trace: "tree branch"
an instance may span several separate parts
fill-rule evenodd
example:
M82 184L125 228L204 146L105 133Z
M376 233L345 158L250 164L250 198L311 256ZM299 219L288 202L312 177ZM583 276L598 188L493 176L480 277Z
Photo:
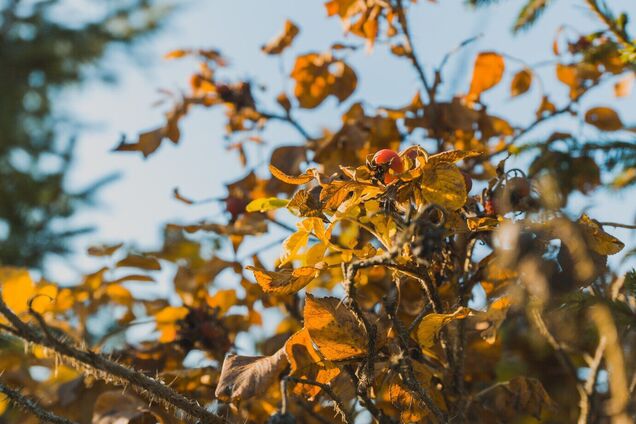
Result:
M0 393L3 393L13 404L34 415L41 420L41 422L56 424L79 424L76 422L57 415L45 409L34 400L23 395L18 391L8 387L1 383L0 384Z
M321 388L331 399L334 403L334 408L336 411L336 413L341 415L345 424L353 424L354 420L348 412L343 403L337 396L333 391L330 385L311 380L291 376L287 376L283 378L285 380L299 384L303 384L312 385Z
M85 368L104 380L115 381L121 384L128 383L138 389L139 393L151 400L158 398L165 402L164 406L168 405L179 410L192 417L199 419L201 423L210 424L221 424L226 421L207 410L195 401L188 398L170 388L166 385L139 372L112 361L101 354L73 346L70 342L61 340L53 333L40 314L32 310L31 312L42 328L43 334L27 325L10 310L0 296L0 314L4 315L16 330L14 334L28 342L44 346L71 360L72 365L76 367Z

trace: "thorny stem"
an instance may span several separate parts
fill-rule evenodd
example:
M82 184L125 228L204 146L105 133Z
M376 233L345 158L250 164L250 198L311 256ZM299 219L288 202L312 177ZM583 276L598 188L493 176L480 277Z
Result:
M367 409L372 416L381 424L394 424L392 419L383 412L381 408L377 407L366 391L357 390L357 396L360 403L363 407ZM355 387L359 388L361 383L355 371L351 365L346 365L345 370L347 371L351 378Z
M70 342L61 340L55 336L40 314L32 310L31 314L35 317L43 331L44 335L30 327L19 318L9 309L0 296L0 313L6 317L15 330L14 334L26 341L46 347L67 358L91 369L100 371L105 374L104 379L112 379L122 383L126 382L138 389L139 393L150 399L158 398L175 408L182 411L192 417L199 419L201 423L210 424L221 424L225 422L223 419L201 407L196 401L189 399L166 385L139 372L112 361L101 354L73 346Z
M350 414L345 407L344 403L338 397L333 391L330 385L311 380L291 376L287 376L282 380L293 382L299 384L303 384L312 385L318 387L324 391L331 399L334 403L334 408L337 413L341 415L345 424L353 424L354 421Z
M1 383L0 384L0 393L4 394L9 400L17 406L34 415L41 420L41 422L56 424L77 424L77 422L68 419L57 415L43 408L34 400L23 395L18 391L10 388Z
M433 413L440 423L446 423L447 419L445 415L434 402L429 395L419 383L415 374L411 358L409 355L409 337L404 328L397 314L397 302L390 302L386 301L385 305L394 328L398 336L398 340L402 353L400 360L400 376L406 385Z

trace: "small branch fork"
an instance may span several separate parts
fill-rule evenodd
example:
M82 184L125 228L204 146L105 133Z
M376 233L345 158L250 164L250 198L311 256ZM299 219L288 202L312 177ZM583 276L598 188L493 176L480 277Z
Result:
M322 383L312 380L290 376L286 376L283 381L287 381L295 383L300 384L312 385L318 387L325 393L330 397L334 404L334 408L337 414L341 415L344 423L347 424L353 424L354 420L351 415L347 410L344 404L340 398L335 394L330 385ZM284 399L286 396L286 392L284 392Z
M4 394L13 404L26 411L34 415L43 422L54 424L79 424L76 422L59 416L45 409L34 400L23 395L18 391L8 387L1 383L0 384L0 393Z
M131 384L142 395L150 400L161 399L165 407L169 410L173 408L181 411L203 424L221 424L226 421L199 405L196 401L189 399L166 385L139 372L110 360L101 354L73 346L69 341L63 340L53 333L40 314L31 309L31 315L37 320L42 332L36 330L25 323L9 309L0 296L0 314L4 315L14 328L7 330L27 342L36 344L46 347L67 358L76 366L93 371L101 378L108 380L113 380L121 384Z

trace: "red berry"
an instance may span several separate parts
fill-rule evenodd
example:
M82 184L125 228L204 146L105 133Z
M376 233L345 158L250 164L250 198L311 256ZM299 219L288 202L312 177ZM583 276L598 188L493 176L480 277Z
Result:
M239 216L245 212L245 209L248 203L248 200L233 196L228 196L225 201L226 205L226 211L230 213L233 222L239 217Z
M472 181L472 177L466 172L465 171L461 171L462 175L463 175L466 188L466 192L468 193L471 191L473 183Z
M403 161L395 151L388 149L384 149L377 151L373 158L373 164L383 167L386 171L384 174L384 183L388 184L396 179L396 177L388 172L388 168L392 169L396 173L402 173L404 169Z

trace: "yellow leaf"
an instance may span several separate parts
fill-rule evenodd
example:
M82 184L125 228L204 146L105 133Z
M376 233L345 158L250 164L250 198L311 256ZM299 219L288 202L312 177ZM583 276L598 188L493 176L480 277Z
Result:
M585 115L585 121L603 131L617 131L623 128L623 124L617 113L613 109L605 107L596 107L587 111Z
M344 62L333 58L331 54L308 53L297 57L290 76L296 81L294 93L301 107L310 109L318 106L330 95L335 95L341 103L352 94L357 85L357 78L355 72Z
M531 85L533 76L532 71L526 68L516 73L513 78L510 89L511 97L515 97L525 93L528 91Z
M133 297L129 290L122 286L118 284L111 284L106 287L106 295L114 302L123 305L130 306L133 301Z
M254 200L249 203L246 207L246 212L264 212L281 208L286 207L289 201L285 199L281 199L273 197L268 198L263 198Z
M332 297L316 298L308 293L304 309L304 323L311 338L324 358L330 360L341 360L363 355L367 350L367 337L364 330L353 315L342 303L340 299Z
M298 176L292 176L288 175L273 165L269 164L269 169L272 175L279 180L288 184L299 185L306 184L311 181L315 178L314 170L312 169L307 170L306 172Z
M437 337L441 329L450 322L457 319L465 319L469 314L470 310L464 307L460 307L455 312L447 314L433 313L426 315L422 320L417 329L417 340L423 351L430 352L435 343Z
M423 197L430 203L437 204L449 210L455 210L461 208L465 203L467 199L465 180L462 174L455 165L445 162L438 162L431 166L425 166L421 179L421 189Z
M0 288L2 291L2 299L8 307L16 314L20 314L27 311L29 301L35 292L35 285L27 269L9 267L0 267Z
M620 240L605 232L598 222L590 218L587 214L583 214L578 221L584 237L589 247L595 252L601 255L612 255L618 253L624 248L624 244Z
M479 156L483 153L474 151L455 150L451 150L438 153L431 156L427 158L427 163L431 165L435 165L439 163L455 163L465 159Z
M155 314L155 319L158 324L172 323L185 318L189 311L187 307L177 307L169 306L162 309Z
M490 231L496 228L499 223L498 219L490 217L470 217L466 219L466 223L470 231L476 232L481 231Z
M220 290L213 296L206 296L206 303L212 308L219 308L220 315L224 315L231 307L237 304L237 295L235 289L228 289L224 290Z
M247 266L246 269L251 270L254 274L255 279L264 292L271 292L281 294L291 294L300 290L310 283L314 278L318 276L320 269L313 267L303 267L292 270L290 269L285 269L275 272L257 268L252 266Z
M284 28L282 33L262 47L262 50L266 53L270 55L274 55L279 54L292 44L293 41L299 32L299 28L294 23L286 19Z
M470 101L475 101L479 99L481 93L495 86L502 78L505 67L505 63L502 56L493 52L485 52L478 55L475 62L473 72L470 88L467 96Z

